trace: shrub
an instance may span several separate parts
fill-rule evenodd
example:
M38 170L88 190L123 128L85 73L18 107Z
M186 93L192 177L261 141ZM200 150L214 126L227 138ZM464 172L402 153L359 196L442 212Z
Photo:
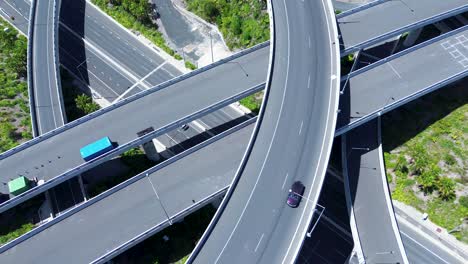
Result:
M417 181L420 187L424 193L432 193L432 191L436 188L441 170L440 169L437 165L433 164L432 164L429 169L425 169L417 178Z
M463 196L459 198L459 201L460 205L466 208L468 208L468 196Z
M437 182L437 187L439 194L440 197L445 200L450 200L454 198L455 198L455 182L451 179L447 177L441 177Z

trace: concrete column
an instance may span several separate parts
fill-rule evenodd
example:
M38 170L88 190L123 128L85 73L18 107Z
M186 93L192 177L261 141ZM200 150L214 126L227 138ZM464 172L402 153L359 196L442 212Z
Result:
M160 160L160 155L157 150L155 144L155 139L154 139L147 142L142 145L143 149L149 160L154 161L156 162ZM149 133L154 131L154 129L153 127L149 127L149 128L143 130L137 133L138 137L141 137Z
M144 143L142 146L145 153L149 160L156 162L160 160L161 156L157 150L155 145L153 141L151 141Z
M436 22L438 23L434 23L434 26L440 31L441 31L442 34L447 32L451 31L451 29L448 25L443 22Z
M80 186L80 189L84 198L84 201L87 201L88 200L86 191L85 191L83 182L82 177L81 173L78 177L78 181Z
M420 35L421 31L422 33L422 28L417 28L417 29L410 31L403 43L403 46L406 47L412 46L416 41Z

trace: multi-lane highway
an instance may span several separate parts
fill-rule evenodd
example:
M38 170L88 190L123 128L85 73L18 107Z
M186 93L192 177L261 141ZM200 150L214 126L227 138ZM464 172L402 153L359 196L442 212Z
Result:
M174 128L220 108L228 105L251 93L262 90L264 79L253 76L266 76L264 65L266 56L251 52L247 55L237 59L236 55L207 70L201 69L201 73L189 78L184 77L171 82L170 88L166 88L170 83L155 88L132 99L94 113L89 121L82 123L79 119L63 127L62 132L51 132L38 139L2 154L0 162L2 169L2 182L6 182L11 178L23 175L29 178L36 177L47 181L53 179L52 183L36 187L34 193L52 187L66 179L65 177L56 178L68 171L68 178L85 170L70 170L78 166L85 165L79 153L80 148L104 136L109 136L112 141L119 145L119 151L115 152L114 156L131 147L139 145L136 133L152 126L156 131L152 136L157 136ZM4 203L1 211L15 204L11 200ZM101 162L86 163L87 170L93 167ZM253 73L261 70L264 74L254 74L246 76L244 72ZM20 199L26 199L29 194L22 194ZM269 49L260 47L263 53L267 53ZM7 193L6 187L2 185L2 192ZM95 131L98 133L83 133L83 131ZM23 160L28 160L28 165L24 164ZM226 83L236 84L227 86ZM128 144L132 139L134 143Z
M341 134L401 105L443 86L460 79L468 75L468 53L466 47L468 43L468 25L412 47L366 67L360 69L342 78L343 89L340 98L340 113L337 128L337 135Z
M254 135L253 146L244 159L235 181L224 201L188 262L201 263L256 263L293 262L297 255L316 205L325 173L332 142L338 104L339 53L336 27L331 1L286 1L280 0L272 2L274 30L272 68L262 113L258 123L258 130ZM306 187L302 204L296 209L288 208L285 202L289 187L295 180L301 180Z
M343 173L345 181L347 195L346 196L349 210L354 217L357 230L355 241L358 241L362 250L364 260L369 263L409 263L401 239L398 226L396 221L387 181L383 158L383 153L381 143L380 128L380 118L376 118L342 136L342 145Z
M194 151L190 150L190 155L182 153L182 158L176 157L157 166L116 187L119 190L100 195L87 202L87 206L80 206L79 210L74 209L72 213L67 213L53 221L59 221L36 235L11 248L5 247L1 248L0 263L32 263L39 258L44 263L56 264L65 263L89 263L95 260L101 262L108 260L114 254L122 251L111 252L115 249L125 249L130 241L137 242L177 221L190 212L216 198L228 187L245 150L250 135L254 126L251 120L215 137L204 143L201 148L194 147Z
M58 33L58 16L59 0L34 0L35 8L32 9L34 13L32 17L34 21L31 26L29 31L32 36L29 36L28 45L32 52L28 52L28 83L30 91L31 109L33 132L35 136L41 135L65 124L66 120L61 89L61 81L58 71L58 55L55 48L58 43L56 36Z
M337 15L337 19L340 31L341 51L342 56L379 43L389 38L418 27L429 24L460 13L468 11L468 3L464 0L452 0L448 1L430 0L425 0L423 5L420 0L408 0L400 1L385 0L381 1L376 1L364 6Z

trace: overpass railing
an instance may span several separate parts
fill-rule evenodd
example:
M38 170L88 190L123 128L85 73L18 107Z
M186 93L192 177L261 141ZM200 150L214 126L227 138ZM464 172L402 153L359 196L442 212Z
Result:
M68 123L61 127L46 133L0 154L0 161L27 148L65 131L106 113L143 97L163 89L201 73L248 54L268 46L270 41L267 41L237 53L211 64L195 70L183 75L179 76L141 92L124 99L116 103L85 116L69 123Z
M347 48L341 52L341 57L342 57L359 50L382 42L390 38L398 35L402 33L410 31L415 28L419 28L456 15L464 12L468 11L468 4L461 6L448 11L426 19L423 19L417 22L410 24L406 26L380 35L376 37Z

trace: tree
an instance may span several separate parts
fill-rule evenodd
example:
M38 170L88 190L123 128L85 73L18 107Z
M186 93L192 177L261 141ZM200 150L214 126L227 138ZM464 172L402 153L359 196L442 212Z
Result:
M440 169L436 164L432 164L430 167L423 170L421 174L418 176L417 181L424 193L432 193L432 192L436 187L436 185L438 181L441 170Z
M98 105L92 101L91 97L88 96L84 94L81 94L75 98L75 101L77 108L84 112L85 114L89 114L101 108Z

